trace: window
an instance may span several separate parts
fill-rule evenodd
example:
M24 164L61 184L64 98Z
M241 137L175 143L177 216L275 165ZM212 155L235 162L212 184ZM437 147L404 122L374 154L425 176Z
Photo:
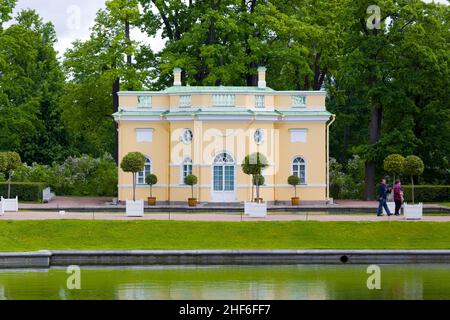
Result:
M258 108L265 108L265 96L263 95L256 95L256 105L255 103L257 109Z
M145 179L148 174L150 174L152 170L152 166L151 161L150 159L146 158L145 162L144 171L139 172L137 175L136 179L137 179L136 183L139 184L145 184Z
M306 184L306 164L305 160L301 157L298 157L294 159L292 165L292 175L294 175L300 178L300 184Z
M138 107L141 108L151 108L152 106L152 97L150 96L138 96Z
M183 95L181 96L180 97L180 108L190 108L191 106L191 96L189 95Z
M193 134L191 130L189 129L184 129L184 130L181 136L181 141L186 144L190 144L192 142L193 138Z
M181 181L183 185L184 183L184 178L187 176L192 174L193 172L193 163L191 158L187 158L183 161L182 168L182 174Z
M213 188L215 192L226 191L230 192L235 190L235 163L233 158L227 153L221 153L214 159L213 168Z
M235 104L235 95L231 94L214 94L213 97L213 106L216 107L233 107Z
M292 143L301 142L306 143L307 141L307 136L308 130L306 129L292 129L290 130L291 136L291 141Z
M149 128L144 128L146 129L137 129L135 130L136 134L136 140L138 143L145 142L152 142L153 140L153 129Z
M259 145L263 143L264 141L264 130L262 129L257 129L254 134L254 140L257 145Z
M306 108L306 96L296 95L298 96L292 96L292 107L295 108Z

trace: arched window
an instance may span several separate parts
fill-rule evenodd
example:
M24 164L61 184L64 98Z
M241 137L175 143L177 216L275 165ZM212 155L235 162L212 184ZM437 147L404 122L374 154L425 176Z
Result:
M235 191L235 162L232 156L227 153L221 153L215 157L213 164L213 187L215 192L224 191Z
M294 159L292 165L292 175L294 175L300 178L300 184L306 184L306 164L305 160L301 157L298 157Z
M182 164L182 172L181 181L183 185L184 183L184 179L187 175L191 175L193 172L192 167L193 169L193 164L192 159L188 157L188 158L185 159Z
M137 179L136 183L139 184L145 184L145 179L147 175L151 173L152 169L152 164L150 159L148 158L146 158L145 162L144 171L139 172L137 175L136 179Z

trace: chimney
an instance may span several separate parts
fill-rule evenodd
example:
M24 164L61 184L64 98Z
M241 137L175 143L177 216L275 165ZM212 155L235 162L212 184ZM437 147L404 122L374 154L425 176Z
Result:
M181 74L182 70L179 68L174 68L173 73L174 71L174 81L173 85L176 86L180 86L182 85L181 80Z
M267 69L265 67L261 66L258 69L258 88L262 89L266 88L266 73Z

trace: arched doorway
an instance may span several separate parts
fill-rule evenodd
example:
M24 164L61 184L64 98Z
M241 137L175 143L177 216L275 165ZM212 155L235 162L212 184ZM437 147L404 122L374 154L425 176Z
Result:
M236 202L236 179L235 181L236 173L236 165L235 161L231 155L225 152L222 152L215 157L213 162L212 169L212 202Z

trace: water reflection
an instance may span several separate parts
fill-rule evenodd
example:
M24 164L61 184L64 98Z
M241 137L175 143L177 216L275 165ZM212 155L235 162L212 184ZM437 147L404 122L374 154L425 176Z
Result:
M0 270L0 299L53 299L57 300L84 299L156 300L168 300L172 299L187 300L219 299L228 300L273 300L278 299L301 300L348 299L450 299L450 268L444 265L431 265L399 266L391 265L381 266L382 276L382 290L368 290L366 284L367 279L366 266L318 266L302 265L300 266L267 266L255 267L251 266L209 267L165 267L143 268L83 268L81 274L81 290L69 290L66 286L67 276L65 269L59 268L47 270Z

